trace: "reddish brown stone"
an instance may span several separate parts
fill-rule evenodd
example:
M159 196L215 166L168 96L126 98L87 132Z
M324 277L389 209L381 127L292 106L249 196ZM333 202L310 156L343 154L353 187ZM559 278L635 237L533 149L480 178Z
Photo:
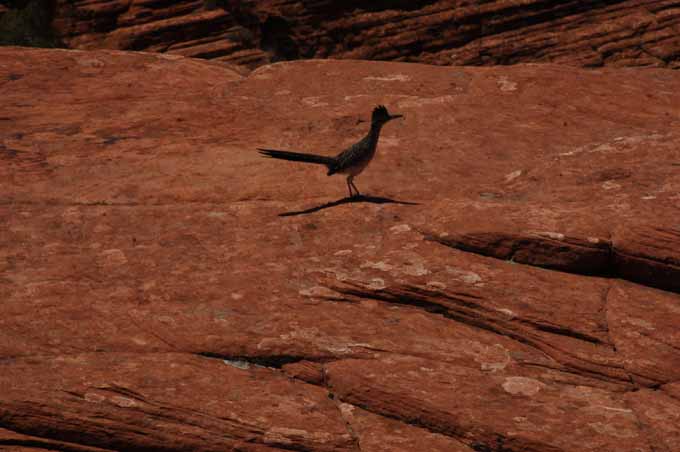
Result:
M354 61L310 61L269 65L247 75L220 64L170 55L0 48L0 241L0 424L11 433L37 439L20 447L185 450L378 450L645 451L674 449L679 350L676 313L680 299L673 286L677 247L680 80L672 70L606 69L592 71L548 65L493 68L460 68ZM380 198L347 203L344 180L326 177L320 168L262 159L254 149L261 146L333 154L365 133L369 111L378 103L406 117L385 127L374 163L355 182L364 193ZM446 246L463 237L478 249Z
M680 385L676 382L655 390L644 389L626 394L629 405L637 414L642 427L656 450L667 452L678 450L680 446L680 431L677 426L680 422Z
M607 320L609 327L609 333L618 353L624 357L624 366L634 380L640 380L641 384L657 383L662 384L680 380L680 333L667 334L680 322L680 307L677 296L631 284L614 284L607 293Z
M351 404L343 403L340 408L354 434L356 436L362 452L405 452L418 451L441 452L470 452L474 450L459 440L421 428L371 413Z
M304 2L293 0L228 2L189 0L174 2L158 2L94 0L58 0L54 25L69 47L85 49L106 48L168 52L203 58L213 58L253 67L276 61L303 58L341 58L409 61L443 65L490 65L529 62L555 62L583 66L649 66L678 67L680 39L676 30L680 21L676 2L671 0L633 0L610 2L592 2L574 1L558 2L497 0L484 2L429 0L400 2L384 7L353 2Z
M511 366L502 370L490 372L463 366L409 357L392 357L382 360L348 360L328 365L328 386L341 398L353 404L390 417L396 417L439 433L459 438L475 450L549 451L566 450L651 450L639 428L635 413L626 407L623 395L585 386L545 384L541 380L550 372L540 368L520 370Z
M94 447L90 447L79 444L60 441L23 434L2 428L0 428L0 451L24 452L35 451L43 451L90 452L109 452L111 449L103 449Z
M613 242L617 272L623 277L638 282L662 288L680 293L680 225L672 219L666 224L651 224L642 220L640 225L632 225L618 229Z
M120 450L143 449L154 450L223 450L264 451L285 449L294 450L350 450L353 442L336 407L323 389L292 381L270 370L253 367L242 369L221 361L175 353L146 354L95 353L13 360L2 364L0 383L3 389L0 417L5 427L36 436L49 437L56 432L62 440Z
M324 381L323 364L306 361L300 361L282 366L282 370L288 375L294 378L314 384L323 384Z

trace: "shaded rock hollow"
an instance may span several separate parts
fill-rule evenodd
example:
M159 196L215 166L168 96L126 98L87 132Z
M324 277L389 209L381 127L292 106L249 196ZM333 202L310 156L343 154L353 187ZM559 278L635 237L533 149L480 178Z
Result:
M59 40L69 48L137 50L163 52L224 61L254 67L281 60L324 58L395 60L445 65L489 65L534 62L552 62L581 66L653 66L677 68L680 51L680 8L675 0L564 1L560 2L495 0L491 1L431 0L387 2L344 2L280 0L254 1L195 0L174 1L124 0L57 0L43 2L45 8L54 7L53 27Z

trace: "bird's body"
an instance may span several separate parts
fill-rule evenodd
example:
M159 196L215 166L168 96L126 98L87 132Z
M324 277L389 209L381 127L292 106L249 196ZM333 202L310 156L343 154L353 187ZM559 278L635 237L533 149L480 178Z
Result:
M381 129L384 124L393 119L401 117L403 115L390 115L384 106L378 106L373 110L371 127L367 135L357 142L334 157L329 157L320 155L278 150L258 148L261 154L272 158L325 165L328 169L327 175L340 174L347 174L347 180L350 196L354 196L352 188L356 191L356 195L361 195L353 182L353 178L361 173L374 157Z

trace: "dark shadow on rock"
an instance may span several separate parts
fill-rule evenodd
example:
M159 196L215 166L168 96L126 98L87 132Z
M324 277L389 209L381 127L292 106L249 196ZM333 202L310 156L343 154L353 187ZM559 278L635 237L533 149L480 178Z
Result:
M359 203L364 202L368 203L381 204L391 203L405 205L419 205L419 203L414 202L402 201L389 198L359 195L358 196L348 197L303 210L282 213L278 216L290 216L310 214L321 210L349 203Z

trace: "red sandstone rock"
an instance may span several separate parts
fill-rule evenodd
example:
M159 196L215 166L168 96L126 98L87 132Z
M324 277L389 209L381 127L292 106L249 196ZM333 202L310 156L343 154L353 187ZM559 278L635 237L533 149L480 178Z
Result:
M287 379L274 371L256 368L248 369L233 367L220 361L174 353L153 354L86 353L65 356L19 359L5 365L0 380L3 390L0 418L15 430L48 437L56 431L61 439L124 450L143 448L171 450L225 450L263 451L280 449L305 450L350 450L353 442L334 403L327 398L325 390Z
M0 450L5 451L21 452L53 450L56 451L82 452L106 452L111 450L93 447L83 446L79 444L71 443L17 433L17 432L0 428Z
M583 69L535 65L494 68L465 68L354 61L307 61L266 66L246 75L224 65L169 55L0 48L0 389L0 447L125 450L347 450L674 451L677 447L680 351L678 332L677 247L680 79L673 71L658 69ZM374 163L355 181L364 194L414 203L331 203L347 195L344 181L314 167L261 159L254 148L266 146L333 154L365 133L370 108L381 103L406 117L385 127Z
M462 442L448 436L430 432L426 429L404 424L396 420L377 415L347 403L342 403L340 408L348 423L357 438L362 452L401 452L420 451L443 452L469 452L473 450Z
M314 384L322 384L324 380L324 369L323 364L306 361L297 361L283 366L282 368L286 374L294 378Z
M677 426L680 419L680 401L677 382L662 387L657 390L644 389L626 394L629 405L638 415L647 432L648 438L655 448L666 451L677 450L680 446L680 432Z
M196 0L173 2L105 0L58 0L55 25L63 39L70 47L87 49L106 48L168 52L203 58L212 58L252 67L275 61L303 58L343 58L412 61L443 65L456 64L489 65L528 62L555 62L586 66L657 66L677 68L680 43L676 29L680 23L680 11L676 2L671 0L632 0L612 2L557 2L496 0L487 2L414 1L395 3L389 8L352 2L251 1L207 2Z
M384 360L348 360L329 365L329 387L342 399L380 414L399 418L449 436L460 438L474 449L531 451L560 450L650 450L646 438L638 432L640 428L634 411L627 407L623 395L586 386L558 385L546 385L543 381L547 373L541 368L522 370L510 367L498 372L487 372L477 369L410 357L392 357Z

